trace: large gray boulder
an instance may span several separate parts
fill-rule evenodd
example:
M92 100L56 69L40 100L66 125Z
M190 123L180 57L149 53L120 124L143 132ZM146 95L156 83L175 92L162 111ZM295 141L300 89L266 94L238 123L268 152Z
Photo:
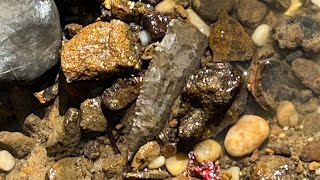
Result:
M57 63L59 59L59 51L61 44L61 30L59 16L58 12L53 0L1 0L0 7L0 81L25 80L33 80L41 75Z

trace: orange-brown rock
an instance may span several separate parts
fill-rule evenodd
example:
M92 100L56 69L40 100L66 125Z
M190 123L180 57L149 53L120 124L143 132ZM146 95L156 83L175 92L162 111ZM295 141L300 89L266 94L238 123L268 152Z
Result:
M213 52L213 61L217 62L230 61L241 61L250 60L254 53L254 44L252 40L238 21L229 16L227 12L223 11L220 15L218 21L214 24L209 36L209 45Z
M70 82L78 80L91 80L102 79L120 71L122 69L135 68L139 68L139 61L136 49L134 45L134 38L133 34L129 29L128 25L121 21L117 20L114 20L109 23L107 22L96 22L85 27L67 43L66 43L62 49L61 58L61 64L64 75L65 74L67 82Z

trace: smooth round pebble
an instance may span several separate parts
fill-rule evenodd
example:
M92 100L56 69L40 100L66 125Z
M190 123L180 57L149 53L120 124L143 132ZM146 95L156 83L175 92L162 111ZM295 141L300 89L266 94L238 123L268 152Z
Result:
M176 176L183 173L186 170L188 162L188 156L186 154L179 152L175 154L176 155L166 159L166 161L165 165L167 170L168 170L171 175Z
M150 33L146 30L143 30L139 32L138 35L142 46L145 46L151 42L151 37Z
M281 101L278 106L277 108L276 117L279 124L280 125L283 127L293 127L298 124L299 119L298 112L297 112L295 107L294 104L289 101Z
M10 171L15 165L15 160L13 156L7 151L6 150L2 150L1 152L0 150L0 170L5 171Z
M166 160L166 158L164 156L160 156L158 157L152 161L148 164L148 168L152 169L156 169L161 167L165 164Z
M269 134L270 129L268 123L262 118L258 116L252 115L244 115L244 116L240 118L236 124L232 127L231 127L226 136L224 143L225 148L228 153L232 156L237 157L241 157L243 156L251 153L263 143L267 138Z
M211 161L216 161L220 156L222 152L222 149L219 143L211 139L207 139L195 145L195 146L193 149L193 150L196 155L196 160L200 163Z
M174 10L175 5L176 7L176 2L173 0L164 0L162 1L155 6L155 10L162 13L172 13Z
M255 45L258 46L262 46L266 44L267 44L269 38L270 26L266 24L262 24L258 26L255 30L252 35L252 39Z
M191 9L187 9L186 11L188 15L188 19L191 24L192 24L204 34L208 37L210 34L210 28L196 13Z
M232 176L230 180L239 180L240 178L240 168L236 166L230 168L226 171L229 172L233 175Z

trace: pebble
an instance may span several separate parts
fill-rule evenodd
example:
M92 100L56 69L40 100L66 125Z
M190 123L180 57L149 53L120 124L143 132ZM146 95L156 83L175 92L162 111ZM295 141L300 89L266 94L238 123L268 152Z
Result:
M256 46L263 46L267 44L269 37L269 33L271 29L269 25L265 24L262 24L258 26L253 33L251 37L253 41Z
M196 160L200 163L211 161L216 161L220 156L222 152L222 149L219 143L213 140L209 139L207 139L195 145L195 146L193 149L193 150L196 155Z
M208 37L210 33L210 28L192 9L187 9L186 11L188 15L188 19L190 23L197 27L200 31Z
M320 168L320 163L316 162L311 162L308 166L308 167L310 171L314 171Z
M173 0L164 0L162 1L155 6L155 10L161 13L173 13L174 9L175 5L176 7L176 2Z
M135 155L132 162L132 166L134 171L138 169L140 165L141 165L145 162L150 162L154 160L155 158L159 157L160 153L160 145L155 141L151 141L140 147L140 148Z
M166 168L169 172L171 175L176 176L182 173L186 170L188 162L188 156L186 154L179 152L175 154L176 155L166 159L166 163L165 164Z
M148 163L148 168L152 169L156 169L161 167L165 164L166 160L167 159L163 156L160 156L158 157L152 161L151 161L149 165Z
M0 170L5 171L10 171L15 165L15 160L13 156L7 151L6 150L2 150L1 152L0 150Z
M240 22L244 25L248 27L253 28L257 27L264 19L269 11L267 5L266 5L260 1L252 0L239 0L238 4L237 5L237 15ZM247 10L250 9L249 11Z
M280 101L276 111L276 117L279 124L283 127L293 127L298 124L299 119L298 112L297 112L295 107L294 104L289 101Z
M232 176L230 180L239 180L240 178L240 168L236 166L229 168L230 169L226 170L232 174Z
M315 172L316 177L317 176L320 176L320 168L318 168Z
M252 115L244 115L244 116L240 118L236 124L231 128L230 129L227 134L224 142L225 148L229 154L235 157L240 157L248 154L251 153L257 148L268 138L269 132L269 126L266 120L258 116Z
M303 4L301 1L302 0L291 0L291 4L290 6L284 14L284 15L288 16L292 16L296 15L298 11Z
M314 161L319 161L320 163L320 150L319 152L320 146L320 140L316 140L309 143L305 146L303 148L300 154L300 159L303 161L309 162Z
M151 36L149 32L145 30L143 30L139 32L138 35L142 46L144 46L148 45L151 41Z
M311 0L312 3L316 5L316 6L320 8L320 0Z

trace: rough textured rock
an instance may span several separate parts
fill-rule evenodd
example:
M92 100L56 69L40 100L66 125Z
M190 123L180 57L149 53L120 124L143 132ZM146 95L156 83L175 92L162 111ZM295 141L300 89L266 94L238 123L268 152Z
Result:
M249 60L253 57L255 45L250 37L245 31L241 24L235 19L229 16L225 11L220 14L217 22L213 24L213 27L210 33L209 39L209 43L210 47L213 52L213 61L217 62L230 61L244 61Z
M19 132L9 132L4 131L0 132L0 149L5 149L7 150L15 156L19 158L21 158L30 153L33 148L35 144L35 141L31 138L26 136Z
M301 152L300 155L301 160L309 162L314 161L320 161L320 150L319 152L320 146L320 140L316 140L318 141L314 141L309 143L305 146L304 147Z
M308 16L295 16L281 22L276 28L275 26L275 31L274 38L278 41L280 48L294 49L294 48L298 47L302 47L305 51L315 53L319 53L320 51L320 29L320 25L318 21Z
M298 58L293 61L291 65L291 69L294 73L301 81L305 86L309 88L314 92L318 94L320 94L320 65L314 61L301 58Z
M123 167L126 165L127 161L127 157L123 154L119 154L111 156L110 156L107 158L99 158L94 164L94 168L96 171L100 171L104 172L104 178L111 179L122 179L123 171Z
M164 179L168 177L169 175L169 173L165 171L153 170L148 170L150 171L142 172L133 172L125 173L124 176L126 179L155 179L153 180L160 179Z
M93 175L92 174L93 163L89 160L85 158L81 157L69 157L60 160L53 165L48 172L48 179L51 180L75 179L91 179Z
M98 140L91 140L84 144L84 149L83 147L84 154L86 157L92 160L95 160L99 158L100 157L105 158L109 156L114 154L113 151L112 147L108 144L105 143Z
M145 29L149 32L154 40L158 40L162 38L165 34L167 31L169 23L172 18L159 12L150 12L152 13L145 14L142 19L143 25Z
M33 80L41 75L57 63L59 59L59 52L61 44L61 31L58 11L53 0L20 0L16 1L6 1L1 3L0 8L0 25L1 23L0 32L0 81L21 80Z
M130 157L137 149L137 148L160 133L166 122L169 117L171 108L174 102L185 83L185 79L195 72L200 67L200 58L204 53L208 43L206 36L189 24L178 20L171 20L168 32L160 44L162 50L157 52L152 60L148 70L145 75L144 83L136 104L135 110L135 114L132 120L132 125L127 125L130 145ZM194 38L187 38L191 36Z
M255 28L259 25L260 25L266 16L268 12L268 7L263 3L259 1L255 0L240 0L237 5L237 15L241 23L246 26L251 28Z
M295 166L293 162L288 158L287 158L280 156L264 156L253 166L251 174L250 179L254 180L267 179L295 179L297 175L295 171Z
M7 180L26 179L38 180L42 180L46 179L47 170L48 171L52 164L52 163L47 156L47 153L44 147L40 146L36 146L32 151L30 155L31 156L28 156L26 160L22 160L18 162L17 162L16 166L6 177Z
M289 0L259 0L262 2L266 3L267 5L271 5L270 6L279 10L285 10L289 8L291 4L291 1Z
M137 152L133 159L132 164L133 169L134 171L138 169L140 165L141 165L146 162L150 162L149 163L160 155L160 145L155 141L151 141L140 147L140 148Z
M114 84L109 88L108 88L103 92L102 99L103 105L107 107L110 110L118 110L122 109L126 107L135 101L140 93L141 87L143 82L143 78L141 77L133 77L135 78L120 79Z
M212 23L216 21L219 15L222 11L226 11L228 12L232 10L234 6L236 1L234 0L192 0L192 7L197 13L200 17L209 22Z
M133 33L129 29L128 25L118 20L114 20L109 23L105 22L96 22L85 27L73 38L63 46L61 56L61 66L68 82L79 80L93 80L107 77L124 69L139 68L139 62L137 53L135 49Z
M101 101L102 101L100 97L96 97L98 98L88 99L81 103L80 108L81 115L81 119L80 124L81 128L86 130L91 131L101 132L106 131L107 127L107 120L104 116L101 106Z

